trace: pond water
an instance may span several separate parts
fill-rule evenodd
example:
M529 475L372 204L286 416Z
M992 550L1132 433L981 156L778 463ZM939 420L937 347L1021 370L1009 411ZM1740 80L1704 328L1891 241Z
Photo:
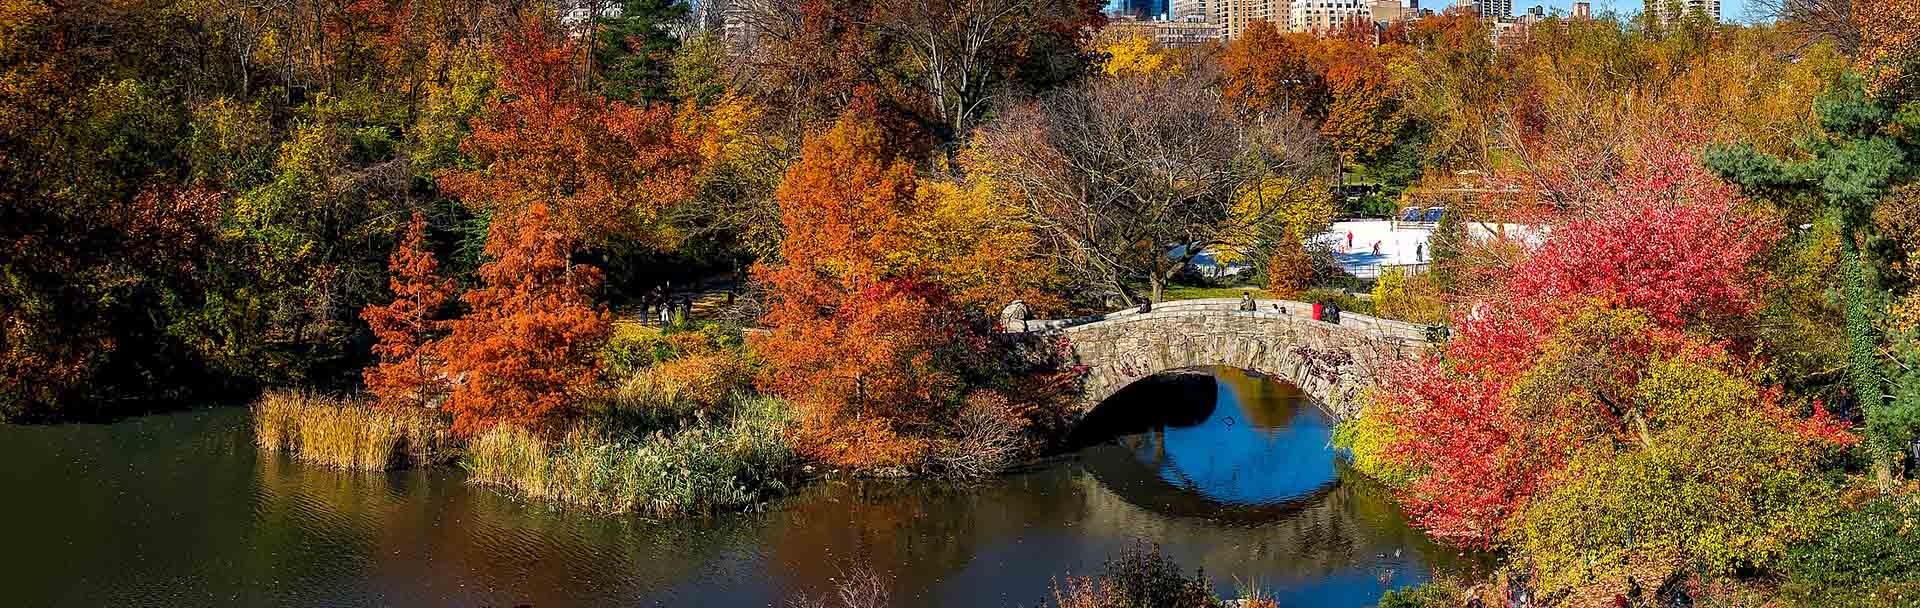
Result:
M783 606L795 593L822 593L854 563L885 574L896 606L1039 606L1055 575L1092 573L1136 538L1159 545L1186 568L1202 568L1223 591L1247 584L1263 586L1290 608L1370 606L1387 588L1417 584L1435 572L1462 570L1470 561L1410 530L1380 489L1348 472L1327 445L1331 422L1293 388L1230 370L1131 387L1094 412L1078 438L1085 447L1017 473L976 484L829 480L815 482L757 512L672 523L593 515L522 501L466 484L457 469L358 474L308 466L254 450L244 408L226 407L137 418L106 425L0 426L0 483L11 489L0 510L8 550L0 552L0 578L8 606L182 606L357 605L434 606Z

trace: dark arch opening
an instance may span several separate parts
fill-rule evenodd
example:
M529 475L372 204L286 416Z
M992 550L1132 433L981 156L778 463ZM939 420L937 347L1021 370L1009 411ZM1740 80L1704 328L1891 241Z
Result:
M1106 442L1118 437L1171 427L1195 426L1209 418L1217 405L1218 386L1212 373L1202 368L1170 371L1139 379L1103 400L1084 416L1069 435L1068 444L1074 450Z
M1329 444L1333 421L1300 390L1283 380L1233 368L1209 367L1147 377L1128 385L1094 408L1074 434L1080 465L1125 501L1164 514L1236 522L1272 521L1319 502L1340 486L1336 469L1339 456Z

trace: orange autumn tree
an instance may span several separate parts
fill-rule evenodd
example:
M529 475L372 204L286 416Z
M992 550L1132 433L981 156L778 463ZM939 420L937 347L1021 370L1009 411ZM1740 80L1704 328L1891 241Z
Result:
M626 242L663 246L671 243L664 210L691 194L693 173L700 147L694 137L676 128L671 106L660 104L645 107L609 100L585 90L577 79L582 51L577 41L541 15L529 15L518 30L507 34L494 53L500 65L500 94L472 124L473 133L461 143L461 150L476 161L477 168L443 174L439 183L471 206L493 213L515 214L535 205L546 205L555 226L585 244L595 246Z
M494 218L485 252L490 260L478 270L483 285L462 296L471 312L449 324L451 331L438 348L453 386L444 408L455 415L454 431L470 436L504 422L538 428L567 413L596 380L601 368L600 352L611 330L609 313L592 303L591 294L599 287L602 273L595 267L570 261L578 242L555 224L545 206L537 203L518 216Z
M798 450L824 462L861 469L910 467L922 462L969 387L968 377L987 353L986 331L951 298L955 288L982 293L1002 293L981 285L976 273L962 272L969 279L958 279L953 269L980 268L981 248L955 247L954 226L972 226L970 222L942 222L938 209L955 207L929 204L922 197L952 198L953 192L922 195L912 167L894 154L884 132L856 110L827 132L808 138L801 159L789 172L776 194L786 232L779 263L758 268L758 278L768 286L767 334L755 338L754 347L769 362L759 385L792 401L801 416L794 438ZM982 236L975 243L1006 242Z
M1221 91L1226 98L1241 107L1257 110L1288 109L1310 117L1323 116L1328 101L1323 40L1312 34L1283 32L1263 19L1250 24L1244 34L1227 45L1220 55Z
M372 349L379 362L363 372L366 387L380 405L388 407L426 407L445 390L445 380L429 356L428 340L439 325L433 317L452 297L453 283L439 274L437 261L425 245L425 218L416 211L404 239L391 254L389 264L389 285L396 298L385 306L369 305L360 313L379 341Z
M1326 73L1330 99L1321 132L1330 139L1342 163L1363 162L1391 146L1406 120L1394 101L1387 69L1370 47L1348 48Z
M1267 278L1266 290L1276 296L1287 298L1297 297L1310 283L1313 271L1311 255L1300 240L1289 230L1278 242L1273 253L1268 261L1266 270Z

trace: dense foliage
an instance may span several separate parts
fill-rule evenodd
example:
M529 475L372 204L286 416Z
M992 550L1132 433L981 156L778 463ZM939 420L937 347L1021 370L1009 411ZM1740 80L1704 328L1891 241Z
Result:
M1822 603L1832 606L1896 606L1908 604L1920 598L1920 548L1920 531L1915 528L1916 517L1920 517L1920 504L1909 498L1877 498L1838 518L1825 522L1814 531L1814 540L1791 550L1786 557L1787 595L1804 604Z
M405 441L467 441L478 478L533 496L665 516L747 506L783 488L803 460L866 474L986 475L1039 452L1067 433L1079 369L1053 346L1001 339L994 315L1016 299L1044 317L1157 302L1183 282L1265 284L1271 292L1435 325L1436 349L1384 364L1366 408L1337 434L1359 468L1384 480L1421 529L1453 544L1509 550L1495 582L1442 590L1453 598L1524 583L1563 601L1601 601L1635 583L1706 592L1731 586L1786 602L1896 605L1911 598L1911 457L1920 425L1920 43L1913 0L1784 2L1777 24L1556 16L1504 34L1468 10L1308 35L1257 22L1231 42L1176 49L1102 32L1101 3L1085 0L747 2L720 16L669 0L628 0L564 16L551 5L454 0L241 2L0 0L0 418L38 422L134 412L169 398L261 394L261 443L346 467L391 467ZM1427 246L1432 271L1348 277L1319 238L1341 214L1446 206ZM1104 605L1214 605L1204 582L1138 550L1072 596ZM1249 269L1233 280L1197 274L1202 258Z

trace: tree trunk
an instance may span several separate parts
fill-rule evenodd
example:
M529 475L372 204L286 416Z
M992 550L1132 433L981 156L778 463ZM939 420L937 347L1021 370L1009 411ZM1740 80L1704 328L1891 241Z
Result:
M1654 448L1654 441L1648 424L1645 417L1641 411L1637 408L1629 411L1636 432L1644 447L1649 450Z

